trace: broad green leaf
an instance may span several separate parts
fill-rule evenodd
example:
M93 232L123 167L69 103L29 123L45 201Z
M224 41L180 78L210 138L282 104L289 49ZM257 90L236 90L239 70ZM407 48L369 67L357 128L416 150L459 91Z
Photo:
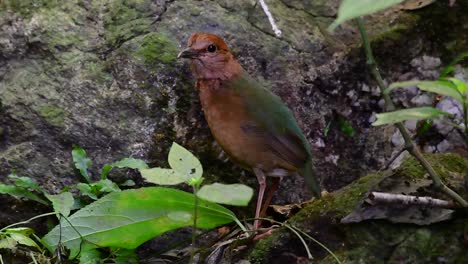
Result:
M73 195L69 192L65 192L55 195L45 194L46 198L50 200L52 203L54 210L57 214L60 213L65 216L68 216L70 213L70 211L74 204L74 200Z
M84 149L78 146L74 146L72 152L72 156L75 166L80 172L80 173L85 179L89 184L91 181L87 171L88 168L91 167L91 160L88 158L86 153Z
M188 179L182 175L178 174L174 170L170 169L160 168L152 168L150 169L144 169L140 170L140 172L142 176L147 182L154 183L160 185L174 185L182 183L187 181Z
M36 191L40 193L44 192L37 182L33 179L29 177L19 176L15 174L17 173L11 173L11 174L7 176L14 182L14 185L25 188L31 189Z
M446 79L453 83L459 92L462 96L463 98L466 92L468 84L456 78L448 78ZM461 100L460 102L462 102Z
M431 92L443 95L450 96L459 101L462 102L462 96L456 87L451 82L438 80L440 81L409 81L393 83L383 92L388 94L393 90L399 88L407 88L412 86L416 86L420 89L429 92Z
M253 195L253 189L248 186L241 184L227 184L213 183L215 184L201 186L201 189L197 192L197 196L205 200L217 203L239 206L246 206L250 201Z
M18 198L26 198L41 203L45 205L49 205L49 203L34 193L24 188L16 186L3 184L0 183L0 193L3 194L8 194Z
M420 107L418 108L414 108L398 110L397 111L378 114L376 116L377 120L371 125L376 126L395 123L404 121L409 120L414 120L429 119L438 117L444 115L450 116L452 114L430 107Z
M105 179L110 170L115 167L120 168L141 169L145 169L149 168L145 161L141 160L142 159L129 158L125 158L121 160L110 164L105 165L102 170L101 177L101 179Z
M339 8L338 12L338 16L335 20L329 27L330 31L334 30L337 26L348 20L362 16L374 13L397 4L403 2L403 0L343 0Z
M27 246L34 247L38 249L40 249L36 242L27 236L23 234L19 233L12 233L8 235L13 239L19 244L25 245Z
M199 160L189 151L178 144L174 142L173 143L169 153L168 161L172 169L180 175L185 177L185 182L192 178L199 178L203 175L203 170Z
M168 231L192 225L194 220L185 216L194 212L194 195L179 190L159 187L148 187L111 193L83 208L69 217L68 221L62 220L60 225L53 228L42 240L43 244L53 253L60 242L71 250L71 256L75 256L79 252L81 239L79 234L91 244L97 247L114 247L130 249L134 249L146 241ZM234 221L238 221L234 214L229 210L219 205L206 201L200 200L198 206L197 227L207 229L213 228Z

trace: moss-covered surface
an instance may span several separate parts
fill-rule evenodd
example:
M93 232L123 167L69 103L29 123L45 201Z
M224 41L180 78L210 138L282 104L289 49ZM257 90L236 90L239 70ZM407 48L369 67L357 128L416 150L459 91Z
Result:
M352 212L369 190L373 188L386 177L399 177L402 181L410 179L416 180L426 177L423 168L412 158L408 158L396 171L370 174L339 190L311 203L288 222L306 232L320 241L328 247L345 263L398 263L402 261L406 263L433 263L444 259L449 263L466 263L468 259L465 246L461 240L466 220L463 216L454 219L450 221L426 226L419 226L408 224L392 224L383 220L369 220L355 224L339 224L342 218ZM251 263L277 263L289 253L305 257L305 252L297 242L298 238L292 235L285 227L266 239L260 241L250 255ZM468 192L459 185L462 178L462 173L468 171L468 160L454 154L445 154L441 155L425 155L444 179L450 185L466 196ZM334 259L313 243L309 243L314 254L321 261L317 263L335 263Z
M65 119L66 114L65 110L59 107L51 105L44 105L46 106L42 106L39 110L39 113L46 121L55 126L62 126Z
M155 33L153 32L135 39L135 41L139 42L140 46L134 51L134 54L148 64L153 64L159 62L167 64L173 63L176 59L178 51L174 43L169 40L165 34L159 33Z

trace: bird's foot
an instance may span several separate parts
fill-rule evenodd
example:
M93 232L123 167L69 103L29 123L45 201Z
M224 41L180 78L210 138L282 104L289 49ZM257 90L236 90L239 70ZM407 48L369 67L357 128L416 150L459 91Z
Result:
M261 233L256 234L253 239L255 241L259 240L272 234L275 229L281 227L278 225L273 225L267 228L262 228L256 230L259 232Z

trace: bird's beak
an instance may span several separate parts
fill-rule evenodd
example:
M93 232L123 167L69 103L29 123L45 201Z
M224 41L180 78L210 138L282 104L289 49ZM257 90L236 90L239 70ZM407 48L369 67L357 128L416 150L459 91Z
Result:
M193 58L198 56L198 52L196 50L189 48L183 50L178 54L177 58Z

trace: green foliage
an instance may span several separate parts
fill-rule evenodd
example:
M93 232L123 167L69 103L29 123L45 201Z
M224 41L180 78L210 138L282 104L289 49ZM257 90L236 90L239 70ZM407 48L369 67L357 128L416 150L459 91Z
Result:
M148 165L144 161L140 159L130 158L125 158L123 159L110 164L107 164L103 167L101 175L101 179L106 179L108 174L112 168L116 167L117 168L124 168L137 169L139 170L148 168Z
M76 187L80 190L81 194L89 197L94 200L96 200L101 196L104 194L112 192L119 192L120 190L119 186L115 183L108 179L102 179L102 180L92 183L87 184L85 183L78 183Z
M398 110L391 112L376 114L377 120L371 125L376 126L387 124L391 124L408 120L421 120L425 119L436 118L442 115L450 115L449 113L442 111L432 107L417 107L419 108L414 108Z
M334 22L329 26L329 30L331 31L341 24L348 20L356 18L362 16L371 14L387 8L400 3L404 0L343 0L339 8L338 12L338 16Z
M37 249L41 250L37 243L29 237L34 233L33 229L26 227L20 227L18 228L8 228L4 230L0 231L0 249L5 248L10 249L14 249L19 244L31 247L35 247Z
M168 162L172 169L161 168L140 169L140 173L145 180L149 182L161 185L174 185L182 183L187 183L192 186L194 186L197 191L203 180L202 176L203 170L201 163L193 154L183 147L174 142L170 150L168 157ZM225 185L223 184L216 183L214 184L204 186L195 194L201 198L212 202L240 206L246 206L251 199L254 191L248 186L240 184Z
M338 117L338 121L340 128L341 132L342 132L348 136L351 137L353 137L355 134L356 133L354 128L352 127L351 123L344 118L345 117L340 116Z
M52 203L53 208L57 215L62 215L66 217L70 214L71 209L74 204L74 200L73 195L69 192L65 192L55 195L45 194L45 195Z
M88 174L88 168L90 168L92 163L90 159L88 158L86 153L84 149L78 146L73 146L72 155L73 160L76 168L79 170L81 175L83 176L87 183L91 183L91 180Z
M443 95L450 96L461 102L463 99L463 94L452 82L444 80L439 80L435 81L414 81L396 82L391 84L384 92L388 94L395 89L400 88L407 88L416 86L420 89L424 91L436 93Z
M242 184L227 184L213 183L215 184L205 185L197 192L197 196L205 200L214 202L224 204L239 206L247 206L253 196L253 192L252 188Z
M192 215L194 208L194 195L179 190L159 187L148 187L134 190L127 190L120 192L114 192L83 208L68 218L68 221L62 219L61 223L50 231L42 240L45 246L53 253L60 241L71 250L71 256L77 256L83 239L96 247L113 247L133 249L150 239L167 231L192 225ZM213 228L236 220L235 214L221 206L207 201L199 201L197 221L199 228Z
M32 200L41 203L45 205L49 205L49 202L41 197L43 192L40 187L34 179L27 177L20 177L15 174L16 173L12 173L7 177L15 184L11 185L0 183L0 194L6 194L11 195L17 198L24 198Z

